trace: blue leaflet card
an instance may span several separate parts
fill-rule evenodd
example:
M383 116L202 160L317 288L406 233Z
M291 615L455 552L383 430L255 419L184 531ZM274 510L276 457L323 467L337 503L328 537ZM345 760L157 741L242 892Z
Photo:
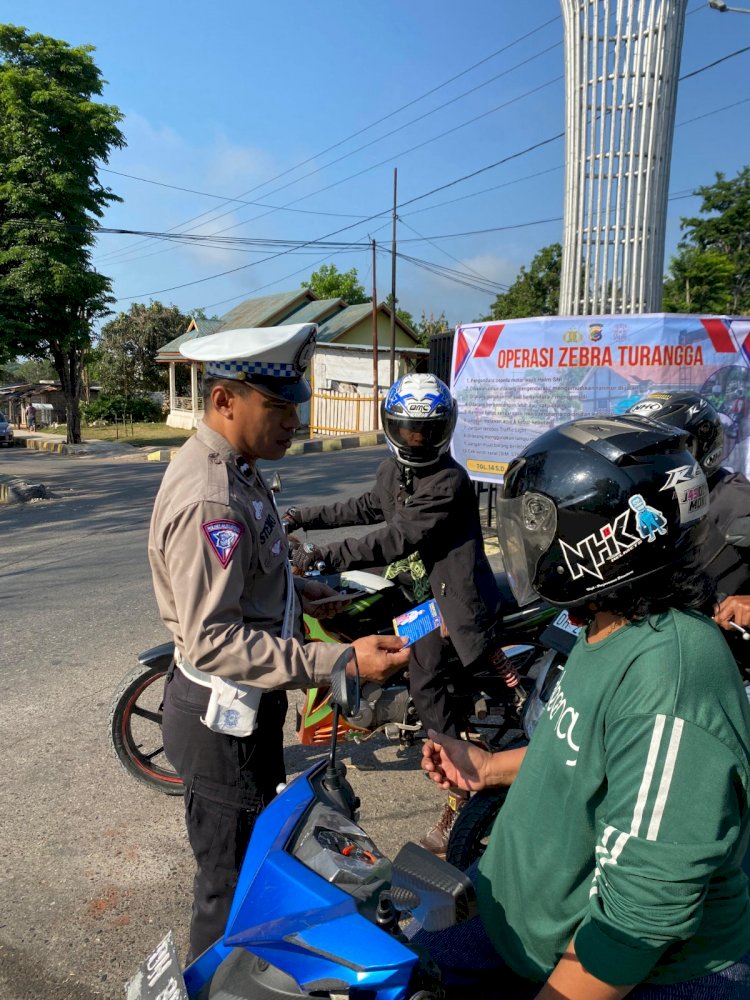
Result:
M436 602L433 598L421 604L416 606L409 611L393 619L394 630L396 634L407 638L409 645L425 635L440 627L442 623L442 618Z

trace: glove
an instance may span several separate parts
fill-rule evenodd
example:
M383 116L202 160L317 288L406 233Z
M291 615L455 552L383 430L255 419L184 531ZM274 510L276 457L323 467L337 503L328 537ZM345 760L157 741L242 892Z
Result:
M325 562L325 556L322 550L311 543L303 543L295 547L291 553L291 561L294 568L304 573L314 569L316 564L321 561Z
M297 509L293 507L287 510L283 515L281 519L281 522L287 534L299 528L303 528L304 524L299 517L299 513Z

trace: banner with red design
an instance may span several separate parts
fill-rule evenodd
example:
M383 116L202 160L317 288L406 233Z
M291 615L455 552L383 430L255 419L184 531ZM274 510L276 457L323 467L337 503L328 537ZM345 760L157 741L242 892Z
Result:
M552 317L487 322L458 327L454 338L451 389L459 404L458 420L452 444L452 453L476 481L500 482L509 462L543 431L569 420L597 413L622 413L648 392L698 391L714 402L725 426L726 450L723 464L750 473L750 318L665 314L646 314L630 316Z

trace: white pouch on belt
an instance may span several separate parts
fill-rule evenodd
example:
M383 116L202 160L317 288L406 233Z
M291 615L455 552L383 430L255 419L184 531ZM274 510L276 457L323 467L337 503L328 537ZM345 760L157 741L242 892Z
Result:
M212 731L239 737L250 736L257 726L257 713L262 693L260 688L242 685L211 675L211 693L206 712L201 721Z
M210 674L211 693L205 716L200 720L212 731L239 737L249 736L255 731L257 724L257 713L263 689L243 683L237 683ZM291 637L293 629L294 595L294 587L291 568L287 560L286 565L286 600L281 635L283 639ZM210 678L204 674L203 684Z

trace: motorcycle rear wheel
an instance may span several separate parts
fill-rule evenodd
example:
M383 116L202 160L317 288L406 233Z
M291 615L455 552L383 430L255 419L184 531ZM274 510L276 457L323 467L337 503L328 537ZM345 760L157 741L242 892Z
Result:
M445 860L465 872L470 866L481 857L485 850L496 818L505 801L508 789L504 788L483 790L474 794L459 812L451 832Z
M167 672L164 666L145 666L140 663L123 678L112 699L108 727L111 746L125 770L140 783L169 795L182 795L184 791L183 783L168 760L164 751L162 736L163 683Z

